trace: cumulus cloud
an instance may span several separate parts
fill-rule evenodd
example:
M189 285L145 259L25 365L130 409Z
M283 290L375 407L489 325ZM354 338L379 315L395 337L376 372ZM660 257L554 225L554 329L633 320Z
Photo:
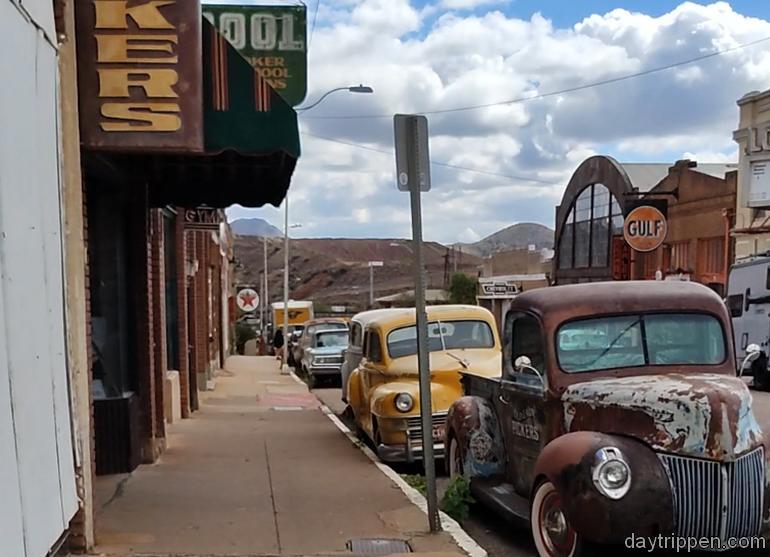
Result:
M657 17L621 9L589 15L570 28L558 28L538 13L524 20L506 14L504 4L479 0L441 0L422 8L406 0L329 0L322 3L309 54L310 101L338 86L362 83L374 87L375 95L335 94L301 117L303 151L290 190L292 221L302 222L304 236L409 236L408 196L395 190L392 113L440 111L429 115L432 159L450 166L433 166L433 190L423 196L425 237L447 243L469 238L469 230L482 237L518 221L534 221L553 226L554 209L574 168L587 156L607 153L621 160L672 162L690 153L702 163L735 160L737 151L731 133L737 126L736 100L748 91L770 87L770 43L764 43L663 72L593 88L556 95L552 93L685 60L770 37L770 22L736 13L726 1L704 5L687 2ZM318 136L366 146L366 150L322 139ZM467 105L493 105L479 110L455 110Z

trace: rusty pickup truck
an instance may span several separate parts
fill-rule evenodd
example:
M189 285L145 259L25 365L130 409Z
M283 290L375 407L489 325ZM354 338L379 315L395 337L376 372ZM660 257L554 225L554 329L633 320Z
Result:
M767 462L770 446L753 413L751 393L736 371L730 318L720 297L704 286L684 282L632 281L561 286L530 291L516 297L505 320L502 378L463 375L464 394L448 412L445 443L449 475L469 478L474 498L507 516L528 520L539 556L574 557L585 543L621 544L633 537L666 535L724 541L766 535L770 526L770 476Z

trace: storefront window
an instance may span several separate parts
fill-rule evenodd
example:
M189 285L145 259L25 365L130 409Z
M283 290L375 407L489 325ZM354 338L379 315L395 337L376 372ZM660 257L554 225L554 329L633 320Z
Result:
M559 247L559 268L607 267L609 262L610 235L622 234L623 218L618 202L603 184L595 184L585 188L579 195L563 229Z

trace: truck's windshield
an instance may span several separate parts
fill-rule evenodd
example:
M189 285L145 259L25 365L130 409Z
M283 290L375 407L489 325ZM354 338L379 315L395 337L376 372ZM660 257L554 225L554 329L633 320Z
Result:
M615 368L658 365L715 365L723 363L726 357L726 343L723 328L715 317L705 314L688 313L684 314L650 314L595 318L570 322L562 326L557 333L557 353L560 367L564 372L573 373L588 372Z
M478 320L459 320L457 321L433 321L428 323L429 352L453 349L480 348L494 348L494 338L490 327L486 322ZM391 358L396 358L416 354L417 350L416 329L415 325L392 330L387 337L388 352Z

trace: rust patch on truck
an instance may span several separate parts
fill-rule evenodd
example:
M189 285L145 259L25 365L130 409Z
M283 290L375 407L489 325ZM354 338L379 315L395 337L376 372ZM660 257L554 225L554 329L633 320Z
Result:
M643 440L656 450L697 457L720 459L737 457L755 447L763 438L761 429L751 409L751 394L741 379L714 374L671 374L651 376L597 379L569 386L563 394L565 432L591 429L605 432L630 435Z

